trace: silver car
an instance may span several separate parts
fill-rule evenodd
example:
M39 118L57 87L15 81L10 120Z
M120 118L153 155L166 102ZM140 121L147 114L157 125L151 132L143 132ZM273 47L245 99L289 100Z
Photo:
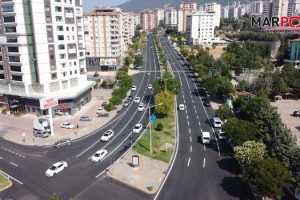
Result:
M71 141L71 139L66 138L64 139L63 139L59 141L54 144L54 148L58 148L62 146L69 145L70 145Z

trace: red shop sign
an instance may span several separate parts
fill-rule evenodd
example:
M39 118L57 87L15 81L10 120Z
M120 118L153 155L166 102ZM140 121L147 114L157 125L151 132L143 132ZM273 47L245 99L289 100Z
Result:
M61 109L67 109L68 108L68 104L64 103L60 103L62 104L58 104L58 107Z

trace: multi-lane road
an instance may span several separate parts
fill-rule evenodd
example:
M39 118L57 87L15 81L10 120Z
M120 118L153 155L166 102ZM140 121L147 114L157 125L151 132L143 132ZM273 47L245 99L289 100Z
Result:
M4 197L12 194L17 199L42 199L49 198L54 192L65 199L72 197L77 197L85 199L99 199L103 194L103 198L118 199L118 195L124 199L124 195L134 199L145 199L145 195L134 191L126 190L120 187L117 183L108 181L103 179L106 169L130 148L131 144L139 138L141 134L131 134L135 124L139 123L143 124L143 132L148 124L147 112L137 112L138 103L132 103L128 106L121 109L117 116L112 119L108 124L89 136L78 140L67 146L57 149L50 147L26 147L17 145L0 139L0 170L10 175L15 185L10 189L5 191L0 195ZM149 37L148 41L143 52L145 59L145 63L142 72L134 75L136 90L131 92L132 97L139 96L144 104L149 107L153 102L153 90L147 90L147 85L153 83L154 79L160 75L160 70L156 53L153 37ZM45 170L58 161L65 161L69 164L67 168L56 176L50 178L45 176ZM104 160L98 163L94 163L89 160L92 155L98 150L104 148L109 152ZM100 138L103 133L111 128L116 135L108 142L101 142ZM96 195L92 189L97 186ZM144 71L151 71L148 76ZM115 187L119 187L118 191Z
M197 86L197 81L188 65L168 41L166 37L162 37L161 41L165 52L170 63L174 74L180 78L182 88L176 98L178 104L182 103L186 105L186 109L178 112L178 140L176 152L168 173L161 187L156 195L149 196L105 177L105 171L130 148L132 141L136 141L142 134L131 134L132 130L135 124L139 123L143 124L143 132L148 124L147 112L137 112L138 103L132 103L127 107L122 108L118 114L108 124L86 137L73 142L70 146L57 149L50 147L25 147L0 139L0 169L11 176L14 183L13 187L1 193L0 197L5 197L12 194L17 199L48 199L54 192L65 199L72 197L80 199L159 199L163 200L168 199L250 199L248 194L238 176L239 170L237 163L228 155L229 150L227 146L215 138L214 131L211 127L209 121L214 114L211 108L203 107L201 92ZM153 104L153 90L147 90L147 85L153 83L154 79L161 76L153 35L149 34L143 53L145 60L142 71L134 75L134 83L137 87L136 91L131 92L132 97L139 96L142 102L148 106ZM58 175L51 178L45 176L46 169L54 163L63 160L70 166ZM89 159L96 151L103 148L107 149L108 153L104 160L98 163L92 163ZM201 130L210 132L212 140L211 144L205 146L198 142ZM100 137L108 129L113 129L116 134L110 142L101 142Z

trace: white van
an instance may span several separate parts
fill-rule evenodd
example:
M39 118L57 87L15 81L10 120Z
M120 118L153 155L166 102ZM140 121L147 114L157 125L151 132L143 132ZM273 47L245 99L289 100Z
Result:
M201 140L203 144L209 144L210 142L210 133L208 132L201 132Z

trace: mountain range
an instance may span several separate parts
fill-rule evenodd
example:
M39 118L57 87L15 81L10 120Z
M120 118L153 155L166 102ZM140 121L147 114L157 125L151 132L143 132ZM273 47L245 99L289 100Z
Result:
M122 11L125 12L139 12L145 9L149 9L162 8L169 6L176 8L179 7L180 3L184 1L185 0L130 0L126 2L118 6L118 7L122 8ZM214 2L224 5L230 4L237 0L212 0L212 2ZM198 4L199 5L209 2L205 0L195 0ZM247 0L242 0L241 3L243 3Z

